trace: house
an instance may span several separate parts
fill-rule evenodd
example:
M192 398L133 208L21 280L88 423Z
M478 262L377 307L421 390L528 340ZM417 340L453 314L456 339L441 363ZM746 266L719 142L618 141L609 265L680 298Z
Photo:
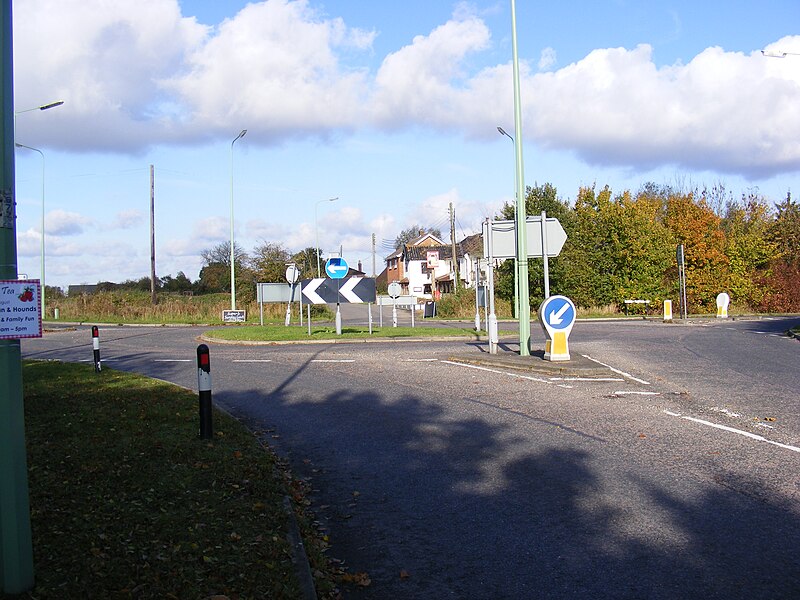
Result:
M404 294L423 299L438 299L442 293L452 293L454 289L455 270L454 265L458 266L459 286L473 287L475 279L475 266L482 257L483 247L481 233L466 238L456 246L456 256L454 261L452 246L431 233L420 232L419 236L396 250L385 259L386 265L385 273L387 282L400 282Z

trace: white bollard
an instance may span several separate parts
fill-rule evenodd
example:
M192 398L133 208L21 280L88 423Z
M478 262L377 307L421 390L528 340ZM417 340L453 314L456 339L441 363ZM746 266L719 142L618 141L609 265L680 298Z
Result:
M664 322L671 322L673 318L672 313L672 301L668 299L669 300L664 300L663 313L663 318Z

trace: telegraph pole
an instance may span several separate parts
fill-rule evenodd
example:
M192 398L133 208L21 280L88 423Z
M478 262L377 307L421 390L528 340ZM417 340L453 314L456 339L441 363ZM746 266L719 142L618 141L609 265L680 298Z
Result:
M151 301L152 305L157 305L156 284L155 251L155 226L154 203L154 165L150 164L150 246L151 278Z
M22 389L21 349L19 339L0 339L0 591L9 594L19 594L32 588L34 584L33 560L24 422L24 413ZM13 47L12 36L12 0L0 0L0 99L2 106L0 157L2 161L0 172L0 279L17 279L17 267L14 159Z
M455 213L452 201L449 205L450 220L452 255L452 259L454 278L454 291L458 292L458 279L459 279L457 250L456 241L455 218Z

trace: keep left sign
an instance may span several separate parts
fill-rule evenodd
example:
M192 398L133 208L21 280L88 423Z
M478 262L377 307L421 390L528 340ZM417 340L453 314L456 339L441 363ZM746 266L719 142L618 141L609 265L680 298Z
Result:
M40 286L39 280L0 280L0 339L13 339L42 337L42 324Z

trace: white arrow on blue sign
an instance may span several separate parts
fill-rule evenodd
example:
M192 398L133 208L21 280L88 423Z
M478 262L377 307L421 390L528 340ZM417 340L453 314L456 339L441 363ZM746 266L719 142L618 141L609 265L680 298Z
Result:
M326 263L325 270L327 275L332 279L343 279L349 271L349 267L348 264L344 258L336 257L334 258L330 258Z
M572 326L576 317L575 308L572 302L567 298L563 296L550 296L544 303L540 310L540 313L544 319L543 323L547 327L554 330L566 330Z

